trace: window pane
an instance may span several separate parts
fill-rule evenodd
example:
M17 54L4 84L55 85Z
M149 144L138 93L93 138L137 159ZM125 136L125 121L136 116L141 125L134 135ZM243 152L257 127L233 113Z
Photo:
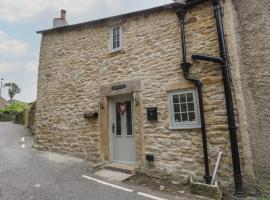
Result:
M195 113L194 112L190 112L189 115L189 121L196 121L195 118Z
M195 110L194 107L194 103L188 103L188 111L194 111Z
M120 47L120 27L115 27L114 29L113 27L112 38L112 48L115 49L116 49Z
M117 28L113 28L113 34L115 35L119 33L119 27L115 27Z
M179 96L177 95L173 95L173 103L179 103Z
M174 104L174 112L180 112L180 105L178 104Z
M127 101L129 102L126 102L127 109L126 113L127 111L126 115L127 129L127 135L130 135L128 136L132 135L132 114L131 105L131 101Z
M187 122L188 120L188 118L187 113L181 113L182 119L183 122Z
M117 43L115 42L113 42L113 49L117 48Z
M121 136L122 135L121 132L121 115L119 111L119 109L120 103L116 103L115 105L116 109L115 113L116 111L116 135Z
M187 108L186 104L181 104L181 112L187 112Z
M189 102L193 102L193 93L189 93L185 94L187 95L187 101Z
M185 103L186 101L186 99L185 94L181 94L180 97L180 101L181 103Z
M115 28L116 34L119 34L120 30L120 28L118 27Z
M181 122L181 120L180 113L176 113L175 116L175 122Z

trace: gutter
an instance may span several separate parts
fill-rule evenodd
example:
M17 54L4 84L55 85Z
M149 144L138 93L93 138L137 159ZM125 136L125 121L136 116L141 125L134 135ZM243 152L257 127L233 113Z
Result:
M192 59L197 60L202 60L221 64L221 68L223 77L225 98L226 100L227 118L228 122L231 150L233 167L233 171L235 186L235 195L243 195L243 190L242 179L240 162L236 130L234 110L232 97L229 67L227 51L225 42L225 38L223 26L222 13L222 9L219 0L212 0L216 22L216 26L218 37L219 47L220 53L219 57L208 56L200 55L192 55ZM177 13L180 23L182 35L182 40L183 62L181 65L185 78L187 79L185 74L190 66L190 64L186 62L186 51L185 46L184 27L184 17L180 18L178 10L184 9L184 13L188 7L189 8L209 0L192 0L184 4L180 4L179 9L178 7ZM184 70L182 65L186 66Z

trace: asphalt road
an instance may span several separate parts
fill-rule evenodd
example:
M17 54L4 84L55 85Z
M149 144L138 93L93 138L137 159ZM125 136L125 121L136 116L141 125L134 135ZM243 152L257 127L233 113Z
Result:
M171 195L152 190L143 186L128 185L127 183L111 183L100 181L100 178L94 176L88 171L89 163L81 159L66 155L59 154L51 152L39 151L32 148L33 143L33 136L23 126L7 122L0 122L0 200L147 200L151 199L160 200L167 200L171 199L184 200L196 200L201 198L188 195ZM146 196L150 194L155 196Z
M150 199L145 197L140 196L135 192L128 192L114 188L83 178L82 175L87 174L88 163L80 159L53 153L37 151L31 147L33 143L33 139L27 130L21 126L10 123L0 123L0 199L3 200L109 200L122 200L135 199L133 200Z

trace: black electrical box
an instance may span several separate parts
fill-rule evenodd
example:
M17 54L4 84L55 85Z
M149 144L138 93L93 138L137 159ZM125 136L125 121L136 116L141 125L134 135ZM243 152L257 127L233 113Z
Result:
M158 120L157 107L150 107L152 108L147 108L147 120L150 121L157 121Z
M146 154L146 161L150 162L154 162L154 155L148 154Z

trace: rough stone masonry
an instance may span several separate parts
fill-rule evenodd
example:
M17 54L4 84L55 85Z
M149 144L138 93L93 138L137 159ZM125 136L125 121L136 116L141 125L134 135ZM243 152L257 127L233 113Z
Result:
M134 100L134 126L136 142L136 162L140 172L153 176L168 178L179 180L192 175L202 176L204 172L203 153L200 129L170 129L169 103L168 94L178 89L195 88L194 84L184 79L180 67L181 60L180 35L178 20L173 8L175 4L117 17L113 17L82 24L43 31L41 44L38 83L38 95L36 109L36 142L46 149L70 154L96 162L110 162L110 139L108 133L108 102L112 94L105 88L109 88L116 83L123 83L130 86L125 90L120 93L132 93ZM207 62L194 62L190 59L192 65L191 74L201 79L204 85L203 90L207 137L209 149L210 169L212 171L219 150L223 151L223 156L219 171L219 180L223 186L233 184L231 156L224 93L221 70L219 65ZM193 8L187 12L186 25L187 48L188 58L193 54L197 53L211 55L218 55L219 51L213 10L211 2L207 2ZM109 50L110 30L114 25L121 25L123 30L123 46L121 50L112 54ZM147 107L158 107L158 122L147 122L146 111ZM95 111L99 113L98 119L84 119L82 114L86 111ZM153 154L155 158L154 164L149 165L145 160L145 153ZM244 167L244 160L241 143L240 130L238 129L241 162ZM236 117L238 117L237 101L234 96Z

